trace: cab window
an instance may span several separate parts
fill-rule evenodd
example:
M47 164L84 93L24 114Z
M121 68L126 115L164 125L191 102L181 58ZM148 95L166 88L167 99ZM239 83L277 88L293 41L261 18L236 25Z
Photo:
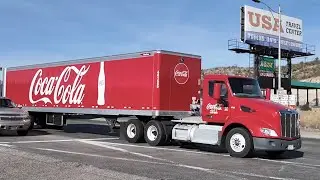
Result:
M214 84L216 83L220 83L221 85L221 90L220 94L221 98L226 99L228 96L228 92L227 87L225 83L221 81L209 81L208 84L209 82L209 87L208 85L209 89L208 92L210 97L213 97L214 91Z

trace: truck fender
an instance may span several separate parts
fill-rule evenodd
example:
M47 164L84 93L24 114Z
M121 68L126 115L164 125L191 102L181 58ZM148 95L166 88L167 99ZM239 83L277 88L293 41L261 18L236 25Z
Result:
M250 133L252 137L263 137L263 135L260 131L260 127L272 128L271 127L271 125L265 121L261 120L261 117L255 116L257 117L251 117L253 116L248 117L246 116L243 116L231 119L230 119L226 122L223 128L222 127L221 138L220 143L223 144L226 136L229 131L234 128L238 127L242 127L246 129ZM259 121L255 121L253 124L252 120L253 121L257 119L259 119Z

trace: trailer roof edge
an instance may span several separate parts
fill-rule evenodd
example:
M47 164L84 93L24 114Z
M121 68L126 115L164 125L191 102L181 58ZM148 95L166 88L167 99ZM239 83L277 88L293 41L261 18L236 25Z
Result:
M61 66L71 64L76 64L97 62L104 61L115 60L119 60L128 58L132 58L144 56L149 55L151 56L157 53L167 54L176 55L188 57L197 58L201 59L201 56L192 54L177 52L165 50L159 50L161 49L157 50L150 50L137 52L131 53L126 53L111 55L101 56L97 57L85 58L72 59L63 61L58 61L46 63L42 63L26 65L21 66L9 67L7 69L8 71L21 70L29 69L34 68L39 68L57 66Z

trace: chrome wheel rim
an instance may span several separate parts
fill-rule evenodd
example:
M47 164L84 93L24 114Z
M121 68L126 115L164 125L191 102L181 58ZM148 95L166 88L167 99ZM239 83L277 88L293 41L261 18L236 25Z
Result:
M133 124L129 124L127 128L127 134L129 138L134 138L136 135L136 126Z
M157 128L153 125L151 125L150 127L149 125L147 132L147 136L150 141L152 141L156 140L156 139L158 136L158 132Z
M245 149L246 145L246 141L243 135L242 135L238 133L236 134L235 134L231 137L230 142L230 146L232 150L238 153L242 152Z

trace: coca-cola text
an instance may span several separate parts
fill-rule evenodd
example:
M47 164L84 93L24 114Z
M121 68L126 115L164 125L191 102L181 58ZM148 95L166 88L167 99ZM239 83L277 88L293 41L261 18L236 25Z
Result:
M188 77L188 71L182 71L176 70L175 72L175 76L178 77Z
M90 66L83 65L80 69L74 66L68 66L61 72L60 76L54 77L42 77L43 71L41 68L35 74L32 80L29 91L29 101L32 103L42 102L46 103L57 104L61 103L64 104L68 103L71 104L81 104L84 97L85 84L80 84L83 77L89 70ZM72 82L68 82L73 71L77 75ZM50 99L50 97L53 93L53 99ZM66 86L61 83L66 83ZM38 97L37 99L34 97Z

